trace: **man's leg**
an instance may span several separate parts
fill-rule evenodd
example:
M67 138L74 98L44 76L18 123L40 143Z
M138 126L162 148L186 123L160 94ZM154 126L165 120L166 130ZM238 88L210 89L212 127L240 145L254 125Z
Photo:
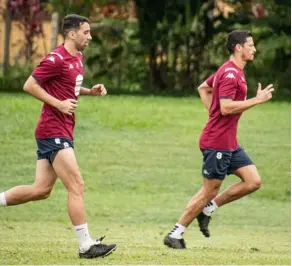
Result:
M53 164L55 171L63 183L66 188L68 192L68 210L69 216L74 226L86 223L86 220L84 202L84 183L81 177L80 171L75 157L74 151L71 147L66 149L59 150L54 159Z
M224 191L218 195L210 202L206 205L202 213L198 217L199 225L202 232L206 237L209 236L204 233L201 224L206 230L204 231L209 232L208 227L209 221L212 214L218 207L233 201L239 199L244 196L251 193L260 188L261 183L261 179L259 175L256 167L245 151L240 146L237 150L232 153L231 162L228 172L236 175L243 181L233 184Z
M103 245L98 242L93 241L90 236L86 220L86 215L84 203L84 183L82 179L73 148L68 148L59 150L54 159L53 164L54 169L57 174L62 181L68 192L68 210L69 216L73 225L74 226L79 244L79 253L80 257L88 258L99 257L103 257L109 254L116 249L116 245Z
M216 196L220 188L222 181L223 180L217 179L213 179L203 178L203 185L199 192L190 200L185 209L183 214L179 220L178 223L186 227L197 217L207 203Z
M9 190L5 192L0 193L0 198L2 199L0 202L0 206L6 205L10 206L11 205L15 205L22 204L27 202L36 200L45 199L49 196L57 178L56 174L53 168L49 163L49 161L45 159L40 159L42 160L37 160L36 167L36 172L35 181L33 185L22 185L14 187Z
M183 234L187 226L199 215L206 204L217 195L223 180L219 179L215 179L203 178L203 185L199 192L190 200L185 209L183 214L177 223L164 239L164 244L172 248L186 248L183 238Z
M260 188L261 184L261 179L258 173L257 169L255 165L249 165L240 168L234 171L234 174L238 176L242 181L233 184L221 193L214 198L204 209L202 213L198 217L199 225L201 230L203 234L207 237L209 236L209 231L208 227L211 216L214 211L219 207L223 205L239 199L255 191Z
M234 172L235 175L239 177L242 181L234 184L229 187L224 191L221 193L214 199L218 207L231 202L235 200L239 199L259 189L261 185L261 179L258 173L257 169L255 165L247 165L249 166L242 167L238 169Z

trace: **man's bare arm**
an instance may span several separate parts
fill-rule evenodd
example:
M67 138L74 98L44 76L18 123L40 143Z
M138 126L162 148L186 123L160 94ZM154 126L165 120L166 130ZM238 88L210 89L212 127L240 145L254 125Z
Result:
M34 77L30 76L25 83L23 89L30 94L39 100L45 103L54 107L63 113L70 115L75 112L75 110L77 106L77 101L74 99L69 99L62 101L52 96L45 91L38 83L35 79Z
M212 90L213 88L208 86L205 80L198 88L198 91L201 99L205 107L209 110L210 107L212 102Z
M98 84L94 85L91 89L86 89L88 88L81 87L80 92L81 95L85 95L98 96L105 96L107 93L107 91L103 84Z
M81 87L80 91L80 95L92 95L91 90L84 87Z
M39 100L43 102L56 108L58 108L59 104L60 104L60 100L57 99L46 92L38 83L34 77L30 76L27 80L24 85L23 90L27 92Z
M222 115L231 115L241 113L254 106L258 104L264 103L272 98L272 93L274 89L272 84L268 85L265 89L261 90L261 84L259 83L256 97L243 101L234 101L231 99L220 99L220 107Z

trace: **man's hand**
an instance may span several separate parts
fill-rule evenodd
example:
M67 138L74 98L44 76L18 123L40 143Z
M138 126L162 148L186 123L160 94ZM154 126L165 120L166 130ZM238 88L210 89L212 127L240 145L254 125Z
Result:
M61 112L68 115L72 115L75 111L78 105L77 106L78 101L74 99L66 99L68 100L60 101L57 108L60 112Z
M265 89L261 90L261 83L258 83L258 88L256 98L257 99L259 103L263 103L271 99L272 97L272 92L274 91L273 84L268 85Z
M90 93L93 96L105 96L107 93L107 91L103 84L98 84L96 85L95 85L91 88Z

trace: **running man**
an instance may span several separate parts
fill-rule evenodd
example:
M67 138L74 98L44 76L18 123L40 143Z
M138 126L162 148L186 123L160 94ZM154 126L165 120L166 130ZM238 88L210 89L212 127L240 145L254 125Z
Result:
M74 152L73 137L73 132L75 124L75 112L78 106L78 95L105 96L107 92L103 84L94 85L91 89L82 88L83 76L82 51L86 48L91 38L89 21L87 18L73 14L65 17L63 22L62 29L64 37L64 44L59 46L45 58L33 72L24 85L24 90L36 98L44 103L41 114L35 133L37 145L37 157L35 181L33 185L22 185L14 187L4 192L0 193L0 206L10 206L48 198L58 177L61 179L68 192L68 214L75 229L79 247L78 253L81 258L88 258L103 257L108 255L116 249L116 244L109 245L101 244L102 238L94 241L90 236L86 219L86 215L84 203L84 184Z
M265 89L261 90L261 85L259 82L256 97L250 99L246 99L247 93L247 86L245 76L243 70L248 61L253 61L256 50L251 32L246 30L235 30L228 34L227 45L228 50L231 55L230 60L224 63L218 70L199 86L198 90L203 103L209 111L209 119L201 135L199 145L203 155L203 168L202 166L203 183L201 188L197 194L189 201L181 217L172 230L168 233L164 239L164 244L169 247L177 249L184 249L186 246L183 235L188 225L196 218L197 218L201 232L207 237L211 236L208 229L211 214L219 207L225 204L229 203L257 190L261 185L261 180L256 167L244 150L238 143L236 136L238 122L240 117L243 112L256 105L266 102L272 98L272 93L274 89L272 84L268 85ZM240 178L241 182L235 183L218 195L221 184L225 177L225 175L234 174Z

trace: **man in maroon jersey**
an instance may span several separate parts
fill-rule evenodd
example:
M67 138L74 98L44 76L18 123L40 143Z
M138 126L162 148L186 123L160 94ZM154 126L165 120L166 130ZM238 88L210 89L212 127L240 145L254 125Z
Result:
M103 257L110 254L116 249L116 245L109 245L101 244L102 238L94 241L90 236L87 224L84 203L84 184L75 156L73 142L73 132L75 124L75 112L78 105L78 99L79 95L105 96L107 92L104 86L100 84L94 86L90 89L82 88L83 74L82 51L86 48L91 38L89 20L86 18L75 14L64 17L62 29L65 41L46 57L33 72L24 85L24 90L32 95L44 103L41 114L35 133L38 150L37 151L37 156L35 184L26 186L17 186L0 194L0 206L10 206L47 198L50 194L58 176L61 180L68 191L68 212L72 223L75 229L79 247L78 253L81 258L88 258Z
M218 70L199 86L198 90L203 103L209 111L209 119L201 135L199 145L203 155L203 165L202 169L203 183L201 190L189 201L182 216L172 230L168 233L164 239L164 244L169 247L177 249L187 248L183 236L187 226L196 218L197 218L201 232L207 237L211 236L208 229L211 214L218 207L238 199L260 188L261 180L256 167L246 153L239 145L236 137L238 121L242 113L253 106L266 102L272 98L273 87L272 83L262 90L259 82L258 87L257 94L254 98L246 99L247 91L247 85L243 70L247 62L252 61L256 51L251 32L244 30L236 30L229 33L227 41L227 48L231 55L230 60L224 63ZM241 180L241 182L235 183L218 195L221 184L225 177L230 174L236 174Z

